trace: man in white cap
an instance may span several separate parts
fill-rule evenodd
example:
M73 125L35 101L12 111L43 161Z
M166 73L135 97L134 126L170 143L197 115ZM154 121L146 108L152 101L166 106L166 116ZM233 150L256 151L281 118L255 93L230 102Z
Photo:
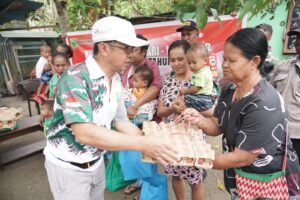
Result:
M130 22L116 17L106 17L97 21L92 28L92 38L94 45L94 49L93 56L89 57L83 63L77 64L71 67L64 73L59 82L54 108L54 116L49 128L47 135L47 143L44 153L46 158L45 165L51 190L55 199L58 200L76 199L85 200L95 199L100 200L104 198L105 178L105 170L103 158L104 150L136 150L141 151L164 164L169 163L174 163L177 158L177 153L171 145L166 144L157 136L152 136L148 137L140 136L141 131L128 120L125 107L121 97L121 86L120 78L117 72L124 70L129 63L128 54L132 51L132 47L145 46L147 42L137 38L134 28ZM112 123L118 132L110 129Z

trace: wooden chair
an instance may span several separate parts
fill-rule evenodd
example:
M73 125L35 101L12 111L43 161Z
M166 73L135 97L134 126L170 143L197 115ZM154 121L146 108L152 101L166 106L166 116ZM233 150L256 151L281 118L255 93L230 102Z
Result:
M33 99L32 100L32 95L36 92L40 84L39 80L37 79L30 79L26 80L22 81L24 82L19 83L21 90L21 91L26 99L27 99L29 112L29 115L32 116L31 106L31 102L33 102L35 103L38 114L40 114L40 107L38 102Z

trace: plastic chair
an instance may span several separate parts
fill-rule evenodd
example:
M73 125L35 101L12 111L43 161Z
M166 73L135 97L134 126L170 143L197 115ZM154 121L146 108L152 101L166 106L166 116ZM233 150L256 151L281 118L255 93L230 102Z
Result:
M37 79L29 79L27 80L22 81L24 82L19 83L21 87L22 92L25 98L26 98L28 103L29 115L32 116L31 106L30 102L34 102L36 106L37 112L39 115L40 113L40 107L38 102L33 99L32 100L32 95L36 92L40 84L39 80Z

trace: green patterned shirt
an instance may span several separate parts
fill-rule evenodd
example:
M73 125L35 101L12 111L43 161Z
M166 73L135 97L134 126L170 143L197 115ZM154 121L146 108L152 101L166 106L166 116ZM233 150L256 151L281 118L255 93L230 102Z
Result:
M112 78L111 89L109 83L108 78L94 59L93 57L89 57L85 62L73 66L64 72L57 86L57 94L55 100L53 120L51 122L47 136L47 145L44 154L53 158L58 158L56 164L61 160L70 162L83 163L94 160L102 155L104 151L94 147L77 142L70 126L72 123L93 123L106 128L110 129L112 121L126 121L128 120L126 111L123 100L121 100L121 91L122 89L121 80L118 74L114 74Z
M55 97L56 91L56 86L58 82L59 78L57 73L53 75L49 82L49 97L51 98Z

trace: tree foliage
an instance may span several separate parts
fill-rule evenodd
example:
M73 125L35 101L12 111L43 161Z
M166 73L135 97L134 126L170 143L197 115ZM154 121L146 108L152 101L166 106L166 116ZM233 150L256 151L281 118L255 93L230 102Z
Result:
M140 16L150 16L156 14L171 11L172 0L159 0L161 1L153 0L68 0L68 7L67 5L69 19L71 30L85 30L90 28L93 23L99 16L108 15L120 15L128 18Z
M239 21L241 21L246 14L250 13L250 18L258 14L262 14L262 17L265 17L267 14L271 14L271 19L274 19L275 10L279 5L283 3L287 3L287 9L292 2L293 4L293 0L179 0L173 5L173 9L177 12L178 17L182 20L186 13L195 13L193 18L195 18L199 27L200 28L204 28L207 22L208 16L212 16L220 21L219 15L223 15L235 13L239 12Z
M174 2L173 0L159 0L161 1L153 0L114 0L113 4L114 4L115 8L115 12L120 15L125 16L129 18L131 17L144 16L150 16L161 13L172 11L172 6Z
M99 2L96 0L68 0L67 8L68 18L69 16L70 29L73 30L85 30L89 29L96 19L96 16L100 14L100 9Z
M56 12L53 2L48 0L40 0L44 5L39 9L34 12L31 12L29 15L28 21L29 21L31 26L40 26L55 25L56 20L55 16Z
M278 5L286 2L288 7L294 0L159 0L161 1L153 0L42 0L49 5L49 2L57 2L51 5L53 6L60 2L64 2L68 20L58 20L66 16L59 16L60 14L56 8L56 10L58 17L50 17L45 14L41 15L41 13L47 13L45 7L36 13L38 14L33 14L33 19L39 19L40 24L59 24L64 33L64 31L69 31L86 30L90 29L93 23L100 17L106 15L120 15L128 18L140 16L150 16L156 14L173 11L176 12L181 21L186 13L194 13L193 17L197 22L199 28L204 28L207 22L209 16L213 16L221 22L219 16L239 12L239 20L241 21L245 15L249 13L251 17L261 13L264 18L267 14L271 14L271 18L274 18L274 12ZM59 11L63 14L62 10Z

